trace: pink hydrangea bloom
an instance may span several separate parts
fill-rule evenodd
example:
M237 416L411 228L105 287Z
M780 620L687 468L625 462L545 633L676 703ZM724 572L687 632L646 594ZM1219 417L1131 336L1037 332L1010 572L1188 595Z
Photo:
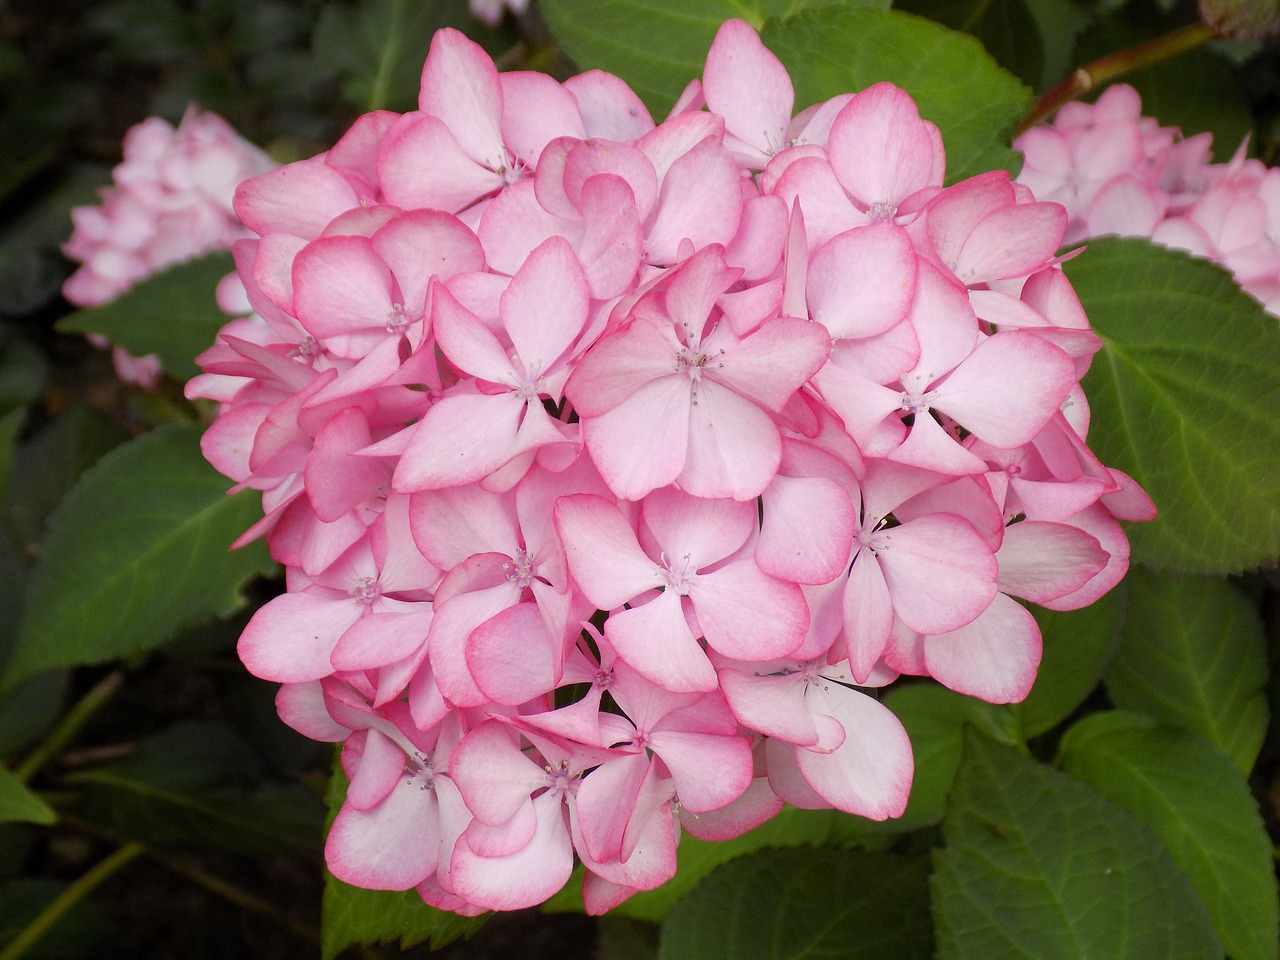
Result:
M1280 317L1280 171L1245 157L1245 144L1225 165L1210 162L1211 133L1185 137L1177 128L1161 127L1155 119L1141 115L1141 98L1133 88L1120 83L1105 90L1094 105L1075 102L1065 105L1052 122L1029 130L1013 144L1026 155L1019 181L1032 189L1038 199L1062 202L1068 212L1067 242L1107 234L1148 237L1158 243L1213 260L1232 272L1240 285Z
M73 233L62 249L66 255L82 264L63 285L64 297L78 307L94 307L112 300L139 280L172 265L212 250L229 248L234 240L249 235L231 208L234 192L240 181L268 170L275 165L263 152L240 137L220 116L190 107L176 128L161 118L152 116L131 128L123 140L123 161L113 169L113 185L100 191L102 204L72 209ZM162 372L156 357L135 358L119 347L112 351L118 374L125 381L153 387Z
M417 111L367 115L329 152L245 182L235 208L256 235L234 246L246 299L261 321L229 324L187 392L221 403L203 449L237 485L262 491L265 517L241 539L262 535L287 572L288 591L255 614L239 644L248 669L281 684L280 716L309 737L339 743L350 788L325 850L335 875L368 887L417 891L428 903L465 914L530 907L556 893L580 862L587 909L600 913L674 875L681 834L722 841L755 827L788 803L886 820L904 812L915 763L898 717L865 691L914 673L997 703L1027 695L1040 659L1040 631L1017 597L1065 610L1092 602L1124 576L1129 548L1114 517L1149 518L1153 507L1131 481L1096 461L1067 411L1080 407L1079 380L1100 345L1055 258L1068 222L1063 208L992 172L945 189L942 137L902 90L885 83L800 110L785 70L746 23L729 21L715 38L702 79L657 126L623 82L595 71L567 81L498 72L480 48L452 30L432 41Z

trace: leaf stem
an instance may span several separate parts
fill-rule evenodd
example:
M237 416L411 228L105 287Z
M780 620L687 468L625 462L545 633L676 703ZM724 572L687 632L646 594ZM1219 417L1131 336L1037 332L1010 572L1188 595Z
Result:
M123 845L74 881L65 889L10 942L0 952L0 960L15 960L20 957L46 933L63 915L95 888L146 850L140 842L130 842Z
M1041 96L1033 110L1019 125L1014 134L1015 138L1057 111L1062 105L1101 84L1110 82L1127 72L1157 63L1204 44L1216 36L1211 28L1202 23L1195 23L1149 41L1109 54L1079 68L1065 80Z
M26 782L65 747L99 708L109 701L122 685L125 675L123 670L117 669L106 675L96 684L71 708L58 725L12 772L22 782Z

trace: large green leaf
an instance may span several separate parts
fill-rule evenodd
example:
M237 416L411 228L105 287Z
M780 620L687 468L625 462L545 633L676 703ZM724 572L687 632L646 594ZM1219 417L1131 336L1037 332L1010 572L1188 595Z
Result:
M662 931L659 960L799 960L838 957L842 960L928 960L932 955L932 939L927 918L927 861L922 857L906 857L848 851L828 847L816 849L765 850L721 867L673 909Z
M322 9L313 39L316 56L339 73L344 96L352 105L367 111L380 109L409 110L416 108L421 73L433 32L447 26L474 30L475 23L469 18L464 0L362 0L355 6L328 2Z
M156 353L168 374L187 380L199 372L193 358L215 342L218 332L229 319L218 307L215 296L218 282L235 267L228 252L215 252L168 268L135 284L117 298L101 306L72 313L58 322L57 329L63 332L98 333L138 356Z
M1244 777L1218 749L1197 734L1160 725L1139 714L1111 710L1088 717L1069 729L1062 741L1059 754L1064 769L1146 824L1170 851L1205 904L1227 953L1235 960L1276 960L1280 955L1280 916L1270 839Z
M932 683L916 683L892 688L883 702L902 722L911 740L915 769L908 805L901 821L887 821L884 829L899 823L906 829L939 822L945 813L946 801L961 762L965 727L974 727L992 739L1013 746L1019 742L1015 715L1009 706L992 704L960 694Z
M1266 643L1262 624L1250 600L1231 583L1217 579L1181 578L1134 569L1128 577L1128 608L1117 653L1106 673L1107 688L1116 705L1145 714L1161 722L1200 733L1216 745L1246 774L1252 769L1266 733L1267 709L1263 691L1267 678Z
M1043 656L1033 688L1024 701L1011 707L1020 724L1022 736L1029 739L1050 730L1072 713L1098 684L1116 648L1124 612L1124 589L1121 585L1088 607L1069 611L1053 611L1040 608L1032 609L1043 636Z
M1015 74L1030 86L1040 86L1044 72L1044 40L1028 7L1026 0L902 0L894 5L897 9L923 16L976 37L1001 66Z
M1229 274L1211 263L1137 239L1105 238L1091 241L1086 252L1063 265L1103 345L1083 383L1092 408L1089 444L1104 462L1133 476L1154 500L1161 517L1129 529L1135 559L1151 566L1189 573L1226 573L1257 566L1280 556L1280 470L1276 469L1280 440L1280 421L1273 414L1280 406L1280 323L1237 287Z
M257 494L226 495L227 482L200 457L198 424L174 424L138 438L112 452L86 473L55 512L27 595L25 614L2 684L6 685L45 668L101 662L161 645L183 627L231 613L241 605L240 586L250 577L273 568L260 542L233 553L228 545L261 515Z
M356 887L339 880L326 871L321 911L321 943L323 960L332 960L349 946L356 944L394 944L405 950L420 943L428 942L433 950L462 937L470 938L484 923L487 916L465 917L430 906L413 890L398 892L369 890ZM326 796L330 824L344 801L348 784L340 765L335 761Z
M267 776L260 759L229 728L210 722L186 721L141 741L135 751L124 759L68 775L67 781L84 787L80 815L103 823L126 837L156 844L202 848L257 855L272 854L315 855L319 852L323 811L318 799L299 785Z
M815 103L841 93L860 90L880 81L892 81L914 97L921 115L939 126L946 150L948 183L995 168L1017 169L1021 159L1007 146L1012 130L1032 106L1032 93L1017 78L1000 68L974 37L952 31L931 21L900 12L827 8L768 22L761 37L789 69L796 91L798 106Z
M745 20L759 31L769 17L788 18L803 10L828 6L888 9L888 0L543 0L540 8L552 32L564 51L583 69L599 68L615 74L627 81L659 120L667 113L687 84L702 75L706 54L722 21L734 18ZM796 111L815 101L797 99Z
M943 827L946 847L934 853L933 905L940 960L1153 960L1222 960L1222 950L1204 906L1165 848L1140 823L1081 782L970 733Z
M46 803L30 791L21 780L4 767L0 767L0 823L18 821L42 824L50 824L56 821L56 814Z

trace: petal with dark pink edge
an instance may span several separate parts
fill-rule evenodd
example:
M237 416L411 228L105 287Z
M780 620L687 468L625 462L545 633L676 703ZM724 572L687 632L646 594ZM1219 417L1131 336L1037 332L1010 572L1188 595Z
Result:
M518 734L498 720L487 720L470 731L458 742L449 759L449 773L472 814L484 823L497 826L516 816L527 803L532 792L546 785L547 778L544 770L517 747Z
M467 844L465 832L456 847L450 866L451 881L460 895L471 901L496 910L515 910L535 906L556 893L570 878L573 866L573 854L561 798L549 791L533 801L537 816L537 830L527 846L518 852L505 857L488 858L476 855Z
M672 163L663 180L658 199L647 228L646 261L657 264L672 264L681 259L678 251L681 241L688 239L698 250L710 244L728 245L739 228L743 199L737 166L719 141L708 137Z
M703 348L709 356L706 372L708 376L775 412L780 412L793 393L822 367L830 352L831 341L824 327L805 319L784 317L762 323L757 330L738 342L724 342L724 354L716 356L716 352L727 338L714 332L703 341Z
M780 673L787 665L758 665L761 672L777 666L776 671L762 673L750 672L750 664L723 666L719 671L720 687L734 714L742 724L765 735L803 746L817 745L819 735L803 699L806 683L804 674L795 670L793 663L789 674Z
M726 807L701 814L694 814L681 810L680 824L684 831L699 839L716 842L732 839L768 821L782 809L783 801L770 789L767 778L761 777L753 780L741 797Z
M587 317L589 296L585 274L568 241L557 235L545 241L532 252L514 276L501 297L500 309L504 324L521 362L532 371L545 372L561 358L581 332Z
M404 774L406 762L404 750L395 742L377 730L371 728L364 731L364 743L357 767L351 777L345 798L346 803L358 810L367 810L379 803L388 795Z
M1130 546L1127 536L1105 505L1096 503L1070 518L1069 523L1079 527L1095 538L1109 555L1106 566L1081 588L1068 594L1042 603L1046 608L1057 610L1070 610L1086 606L1094 602L1120 582L1129 568L1130 556Z
M479 480L505 463L509 456L526 403L511 392L497 395L471 394L455 394L447 396L427 410L410 440L393 476L393 489L403 493L460 485Z
M514 71L499 74L503 103L501 122L501 135L517 162L531 168L535 166L544 147L552 139L563 136L584 139L586 135L578 105L572 94L562 88L561 84L546 74L533 71Z
M259 609L243 630L237 646L238 655L249 671L259 678L285 683L318 680L334 672L330 657L339 638L364 613L364 605L350 598L323 596L308 592L295 592L278 596Z
M434 790L422 790L415 781L397 785L381 804L365 812L346 805L339 812L330 829L325 848L326 864L334 876L345 882L368 889L383 890L407 890L421 882L436 870L440 838L438 802Z
M825 156L807 156L792 161L781 174L772 192L781 197L795 210L802 210L810 249L815 250L835 236L853 227L868 222L865 213L859 211L841 185Z
M366 416L359 407L350 407L331 419L316 437L304 471L304 481L306 493L318 517L325 522L333 522L360 503L373 498L387 478L387 467L375 459L353 455L355 451L370 444L371 440Z
M933 124L921 119L914 101L906 92L890 83L880 82L858 93L842 108L832 125L828 145L832 169L843 188L866 207L879 203L898 204L919 189L941 183L942 143Z
M998 447L1013 448L1028 442L1035 437L1059 408L1076 382L1074 363L1064 351L1031 332L1014 330L996 333L979 344L968 358L938 386L940 397L936 405L982 439Z
M704 93L709 109L725 118L726 130L744 142L741 160L751 161L748 165L758 169L764 166L769 157L783 148L794 102L794 90L788 73L777 57L764 46L755 30L742 20L730 20L721 25L708 53L702 79Z
M422 114L406 115L385 140L378 162L379 180L387 201L403 209L431 208L456 213L470 206L478 199L500 190L504 182L500 176L468 155L445 123L435 117Z
M638 139L654 127L653 120L643 103L624 81L617 77L599 70L591 70L567 79L563 85L577 100L588 138L605 138L623 142Z
M891 223L873 223L841 233L819 248L810 261L807 282L809 315L827 328L832 337L866 337L884 332L906 317L916 291L916 257L912 243L905 230Z
M505 160L500 126L503 112L503 96L499 73L485 50L457 30L446 28L434 34L421 76L419 110L438 118L447 126L468 156L495 169Z
M992 280L1024 276L1042 267L1054 254L1062 241L1067 223L1066 209L1057 203L1032 203L1006 207L989 214L980 221L966 239L953 267L958 277L967 284L978 284Z
M640 263L644 239L641 215L633 199L631 189L621 178L610 174L596 174L584 184L582 192L583 230L575 248L585 273L592 298L605 299L629 292Z
M681 488L698 497L749 500L760 495L775 475L781 458L781 438L776 424L767 412L730 389L704 377L696 397L689 399L687 423L687 451L682 468L676 478ZM674 445L679 435L675 423L670 423L669 443ZM600 469L603 476L613 484L605 469ZM684 397L690 396L686 385Z
M233 203L237 216L246 227L263 236L273 233L286 233L305 238L317 237L332 219L345 211L359 206L360 199L346 178L338 171L326 165L322 155L299 162L288 164L246 180L237 187Z
M299 320L311 334L323 338L372 329L384 329L392 319L392 275L366 237L334 236L316 239L296 255L293 265L294 305Z
M444 281L459 273L483 270L485 265L483 248L474 233L455 217L442 211L418 209L404 212L376 232L371 239L373 248L395 275L406 309L417 312L425 302L427 286L432 277Z
M930 675L950 689L994 703L1013 703L1023 700L1031 689L1041 657L1041 635L1033 615L1014 600L999 593L994 601L978 619L957 631L923 637L924 661Z
M514 706L534 699L553 689L558 681L557 656L536 603L520 603L505 610L481 624L467 637L465 654L468 667L478 687L495 702Z
M802 643L809 624L809 611L802 592L796 584L777 579L761 572L752 559L732 563L711 573L698 575L689 586L689 595L708 643L719 652L731 658L749 661L769 660L787 655Z
M884 573L877 557L864 549L855 559L842 598L842 607L846 642L850 667L854 679L860 682L865 681L881 657L888 642L893 622L893 605Z
M666 765L676 785L677 794L683 807L695 814L721 808L737 799L752 781L752 754L747 740L737 736L725 736L684 731L664 730L654 732L649 736L650 747Z
M555 527L563 544L569 571L587 599L600 610L613 610L660 584L657 566L639 547L634 530L617 507L600 497L592 495L573 495L560 498L554 508Z
M495 196L484 210L476 231L482 244L491 269L510 275L515 273L531 251L550 236L561 235L573 240L581 229L580 223L544 209L536 197L534 181L526 180L512 185Z
M482 380L512 388L516 386L518 374L514 371L510 357L491 329L456 299L446 286L433 286L431 324L440 349L458 371Z
M510 583L457 595L442 603L437 602L428 638L429 659L440 691L455 706L477 706L488 702L488 697L476 686L466 662L466 641L472 630L485 621L518 601L517 590Z
M630 755L620 755L602 764L583 779L576 796L576 811L578 828L590 857L598 862L619 858L628 821L635 811L637 796L651 767L651 761L642 750Z
M639 499L680 476L690 454L692 398L688 378L668 375L645 383L626 400L604 413L582 421L582 435L588 451L600 474L615 495L625 499Z
M682 693L714 690L717 685L716 672L690 630L684 614L680 595L674 590L669 589L646 604L615 613L606 621L605 634L622 658L648 680L673 692Z
M286 724L311 739L322 742L342 742L351 732L350 728L335 721L329 713L323 689L318 681L283 684L277 691L275 698L277 713Z
M850 547L856 527L856 518L848 493L835 481L822 477L788 477L778 474L763 494L764 518L754 557L761 569L772 576L803 584L825 584L838 577L849 561Z
M644 522L669 561L688 557L694 568L705 568L727 557L744 544L756 529L756 505L727 499L711 500L695 497L674 488L662 488L647 496L642 507Z
M997 564L989 547L968 522L954 515L940 514L919 518L885 531L876 538L876 551L898 616L908 626L920 633L940 633L955 629L975 619L991 602L996 593Z
M1038 603L1056 599L1075 592L1106 566L1109 555L1094 537L1079 528L1065 524L1024 520L1006 527L1002 545L996 555L999 566L999 588L1002 592Z
M796 762L807 783L834 807L875 821L900 816L905 809L913 777L914 767L910 740L897 717L875 699L835 683L825 685L820 682L812 685L806 699L813 698L815 709L838 720L847 732L842 746L825 755L800 748L795 751Z

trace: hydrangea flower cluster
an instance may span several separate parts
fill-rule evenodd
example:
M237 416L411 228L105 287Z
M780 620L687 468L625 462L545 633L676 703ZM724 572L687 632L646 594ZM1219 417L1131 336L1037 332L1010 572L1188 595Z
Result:
M151 117L128 130L123 142L123 161L113 169L113 185L101 190L101 205L75 207L71 212L74 230L62 252L82 264L65 282L62 293L70 303L83 308L98 306L116 298L136 282L167 267L215 249L228 249L235 239L249 236L232 209L235 188L241 181L276 166L266 154L242 138L221 116L190 107L176 128L160 117ZM113 348L113 361L122 380L152 387L162 373L156 356L133 357L121 347ZM106 339L95 338L98 346L108 346Z
M1148 237L1160 244L1211 259L1232 272L1242 287L1261 301L1267 310L1280 317L1280 170L1246 158L1247 140L1227 164L1211 163L1212 133L1183 137L1182 132L1143 115L1140 96L1130 85L1109 86L1094 104L1074 102L1063 105L1051 125L1042 125L1025 132L1013 145L1026 156L1019 181L1032 189L1037 197L1062 202L1068 213L1067 242L1107 234Z
M263 534L287 573L287 592L260 608L242 634L238 652L254 675L282 684L276 703L285 721L316 740L340 742L349 789L326 842L328 866L340 880L375 889L415 889L432 905L468 914L533 906L560 890L580 861L586 907L596 914L673 876L680 834L726 840L762 823L787 803L884 819L903 813L914 771L909 737L873 689L910 673L998 703L1025 697L1040 661L1040 632L1019 598L1062 610L1088 605L1124 576L1129 546L1116 518L1150 517L1152 504L1130 479L1098 462L1084 442L1089 412L1078 383L1099 343L1055 258L1067 216L997 171L945 188L942 137L903 90L884 83L794 113L790 77L747 24L730 20L718 33L703 72L660 125L620 79L594 70L560 83L540 73L499 73L482 49L450 29L433 37L416 112L367 114L328 152L242 184L235 209L257 236L232 248L255 315L229 324L187 392L222 404L202 443L207 457L240 487L262 491L265 517L243 539Z

